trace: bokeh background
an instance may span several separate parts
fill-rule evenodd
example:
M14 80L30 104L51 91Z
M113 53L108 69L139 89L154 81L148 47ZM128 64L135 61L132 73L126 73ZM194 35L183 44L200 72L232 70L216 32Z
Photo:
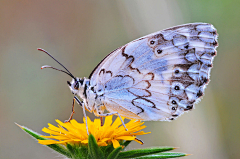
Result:
M40 133L42 128L46 127L48 123L56 124L54 119L59 119L63 121L69 117L71 110L72 96L65 81L72 79L62 73L50 69L40 70L41 66L46 64L61 68L58 64L43 53L35 50L39 47L46 49L68 68L77 77L87 77L93 69L109 52L126 43L147 34L173 26L186 23L199 22L211 23L218 29L219 41L218 54L214 61L214 67L211 73L211 81L207 88L203 99L193 111L185 114L173 122L146 122L147 127L144 131L151 131L151 134L140 137L146 143L142 146L132 142L128 149L142 148L153 146L170 146L181 147L176 151L194 154L185 158L194 159L204 158L209 159L235 159L240 158L240 94L240 43L240 0L203 0L199 1L185 0L90 0L43 0L39 1L35 0L30 1L26 0L0 0L0 106L0 159L30 159L57 158L57 154L45 147L40 145L13 123L15 122L28 127ZM82 111L80 107L76 107L75 120L82 121Z

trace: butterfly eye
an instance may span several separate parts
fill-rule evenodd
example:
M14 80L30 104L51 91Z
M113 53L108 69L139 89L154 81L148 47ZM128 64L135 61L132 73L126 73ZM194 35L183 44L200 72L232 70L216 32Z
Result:
M74 88L78 90L79 88L79 83L77 81L76 84L75 83Z

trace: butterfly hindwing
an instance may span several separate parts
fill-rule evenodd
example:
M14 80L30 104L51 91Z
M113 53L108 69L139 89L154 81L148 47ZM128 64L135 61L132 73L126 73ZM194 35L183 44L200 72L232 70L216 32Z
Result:
M108 55L95 69L90 76L90 80L91 86L98 90L104 91L102 101L109 112L117 112L123 117L145 120L171 120L179 116L185 111L192 109L194 104L203 94L205 86L209 81L209 75L213 59L216 54L217 40L217 35L216 30L211 24L201 23L192 23L171 28L151 34L133 41L117 49Z

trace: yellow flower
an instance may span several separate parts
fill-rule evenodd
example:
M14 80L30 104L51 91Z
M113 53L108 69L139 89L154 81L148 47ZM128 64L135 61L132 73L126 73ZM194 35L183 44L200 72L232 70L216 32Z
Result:
M93 123L88 117L87 120L89 132L89 133L93 135L95 138L99 146L106 146L112 143L114 148L116 148L120 146L119 140L120 141L125 140L127 141L134 140L139 143L142 144L140 140L136 138L136 135L140 135L149 134L150 132L145 133L144 131L139 131L145 128L144 123L137 120L132 120L125 124L128 130L127 132L124 127L122 125L120 118L117 118L113 123L112 118L112 116L109 116L105 118L105 122L103 126L101 126L101 123L100 119L95 119ZM64 123L58 120L55 121L58 123L58 127L51 125L53 124L47 124L50 126L47 128L43 128L42 131L46 133L50 134L50 136L40 136L46 138L53 139L55 140L38 140L40 144L46 145L55 144L78 144L88 144L88 136L87 134L85 121L84 119L84 123L79 123L75 120L71 120L70 122L66 123Z

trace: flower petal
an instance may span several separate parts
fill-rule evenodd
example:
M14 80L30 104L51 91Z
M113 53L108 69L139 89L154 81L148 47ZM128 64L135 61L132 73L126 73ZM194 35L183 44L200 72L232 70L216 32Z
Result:
M112 140L113 146L115 148L116 148L120 146L119 142L115 139Z

